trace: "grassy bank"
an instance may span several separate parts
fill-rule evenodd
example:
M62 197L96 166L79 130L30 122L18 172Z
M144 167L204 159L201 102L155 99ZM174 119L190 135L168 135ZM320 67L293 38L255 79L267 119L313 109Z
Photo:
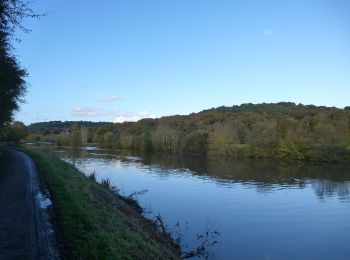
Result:
M38 151L31 150L27 152L34 160L41 175L46 183L51 193L54 205L54 212L57 218L59 235L62 239L66 248L67 258L80 259L179 259L180 250L167 235L159 232L153 222L143 217L138 206L128 200L114 193L109 186L96 183L93 179L87 177L73 166L52 156Z

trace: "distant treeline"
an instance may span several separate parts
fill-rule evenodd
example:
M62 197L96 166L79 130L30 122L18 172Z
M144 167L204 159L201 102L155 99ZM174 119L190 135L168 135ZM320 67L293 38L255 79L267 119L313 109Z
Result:
M287 158L303 160L339 160L350 159L350 106L343 109L332 107L305 105L284 102L275 104L245 104L238 106L214 108L185 116L176 115L154 119L145 119L135 122L116 123L70 122L52 122L31 124L28 128L30 134L28 140L52 141L60 145L67 145L80 146L89 143L95 143L102 148L124 149L170 153L201 154L213 154L238 157L264 157Z
M96 128L107 124L112 124L109 122L101 122L81 121L52 121L48 122L42 122L30 124L27 129L31 132L30 133L42 135L56 134L60 134L62 131L66 131L72 128L72 126L76 126L80 127L96 129Z

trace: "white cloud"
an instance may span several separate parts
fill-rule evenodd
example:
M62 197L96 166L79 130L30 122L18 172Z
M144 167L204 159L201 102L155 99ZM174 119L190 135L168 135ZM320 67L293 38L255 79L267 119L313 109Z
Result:
M77 107L71 109L71 114L76 117L113 117L115 118L115 122L120 123L125 122L138 121L145 118L156 118L157 116L152 113L145 111L144 111L137 113L127 113L129 112L122 113L117 111L98 108L84 107Z
M275 36L275 34L269 29L265 29L263 32L264 39L265 38L269 39Z
M122 99L121 97L117 96L110 96L105 98L104 98L100 100L101 102L108 103L114 102Z
M145 118L157 118L157 116L149 112L145 111L137 113L126 113L122 115L117 116L115 120L115 122L120 123L134 121L138 121Z
M116 111L100 109L101 108L83 108L78 107L70 109L73 116L82 117L96 117L113 116L117 116L118 114Z

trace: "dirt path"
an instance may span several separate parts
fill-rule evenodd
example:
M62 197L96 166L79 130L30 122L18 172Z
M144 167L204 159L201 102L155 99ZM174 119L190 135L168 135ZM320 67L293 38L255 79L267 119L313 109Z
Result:
M44 194L40 189L36 168L30 157L20 151L6 150L3 156L0 160L0 259L60 259L56 245L54 231L51 224L47 208L50 204L50 200Z

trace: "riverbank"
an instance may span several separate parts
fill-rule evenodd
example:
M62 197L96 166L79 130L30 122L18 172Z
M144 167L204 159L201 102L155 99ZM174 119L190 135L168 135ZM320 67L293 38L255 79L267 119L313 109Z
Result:
M350 160L350 145L322 145L320 144L316 145L292 143L287 143L277 146L256 146L245 144L239 144L231 145L220 151L205 151L204 153L196 152L191 152L186 150L166 152L159 150L146 151L141 149L124 149L121 147L117 148L108 146L102 146L95 143L88 143L83 146L68 146L66 147L78 148L85 147L101 149L116 150L127 153L135 153L152 155L153 154L162 154L162 156L202 156L200 157L212 156L224 158L241 159L272 159L281 161L288 160L303 162L345 162ZM45 144L50 144L60 146L58 143L52 142L32 142L30 143Z
M350 201L350 163L301 163L293 161L280 161L260 159L234 159L221 157L167 156L155 153L151 156L123 151L93 149L28 145L53 153L87 173L96 171L99 181L109 177L112 184L121 188L123 194L131 194L135 191L150 190L138 197L140 204L155 213L160 213L177 238L177 230L183 234L181 242L185 251L198 246L197 234L203 234L207 227L213 224L220 235L217 246L210 248L210 252L214 259L265 259L267 254L293 259L307 257L311 259L341 259L350 254L347 243L350 238L348 217L350 213L350 207L347 207ZM289 238L281 244L281 237ZM175 225L180 222L179 230Z
M54 207L54 212L57 218L59 236L65 246L65 253L69 258L80 259L180 259L180 249L172 240L170 236L159 232L155 224L143 216L139 206L129 199L124 198L115 193L110 185L96 183L95 178L88 178L73 166L53 156L29 149L28 154L33 158L37 166L39 174L43 177L51 193Z

